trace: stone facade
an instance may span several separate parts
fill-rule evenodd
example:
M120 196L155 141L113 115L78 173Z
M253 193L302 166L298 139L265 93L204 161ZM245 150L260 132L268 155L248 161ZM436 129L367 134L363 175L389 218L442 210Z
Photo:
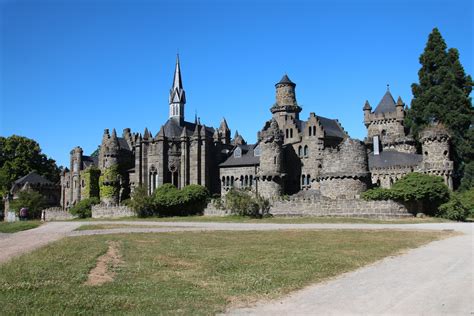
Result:
M231 131L225 119L215 128L207 126L196 117L193 122L186 121L184 115L186 96L182 82L180 64L178 58L169 97L169 118L154 136L147 128L143 133L132 132L127 127L119 137L115 130L105 130L98 155L94 157L83 155L81 147L72 149L70 169L64 171L61 178L61 204L65 209L88 197L99 196L103 205L120 205L137 186L146 186L150 195L162 184L170 183L180 188L190 184L199 184L207 187L211 193L225 195L231 188L248 189L264 197L274 200L283 195L291 196L303 192L317 192L325 201L340 199L355 201L364 190L373 185L388 187L408 172L417 171L443 176L447 184L451 186L452 161L448 158L450 154L449 135L441 125L434 126L421 135L423 154L417 154L414 139L407 133L403 124L405 116L405 105L399 97L396 103L388 89L374 112L368 101L363 108L367 137L364 142L350 138L338 121L310 113L306 120L300 119L301 108L296 99L296 85L285 75L275 86L275 102L270 108L271 116L258 133L256 144L247 144L241 135L237 133L231 138Z
M126 206L112 206L102 205L98 204L100 205L93 205L91 210L92 214L92 218L114 218L129 217L136 216L135 212L133 212L133 210Z

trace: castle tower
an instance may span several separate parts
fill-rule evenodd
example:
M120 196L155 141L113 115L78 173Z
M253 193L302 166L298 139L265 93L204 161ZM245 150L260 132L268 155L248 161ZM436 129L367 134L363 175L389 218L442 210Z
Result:
M302 110L300 106L298 106L296 99L295 90L296 84L292 82L286 74L285 74L279 82L275 84L276 90L276 103L272 106L270 110L272 113L274 118L277 122L279 126L283 126L287 120L295 119L298 120L299 118L299 114Z
M71 178L71 182L72 190L70 191L72 195L72 204L75 205L80 201L81 197L81 182L80 173L82 165L83 151L81 147L75 147L70 153L70 158Z
M183 125L184 121L184 106L186 102L185 91L184 92L181 76L179 57L179 55L177 55L176 63L173 82L172 88L170 89L169 104L169 118L178 121L179 125Z
M119 145L117 135L115 129L113 129L111 136L108 129L105 128L99 155L99 168L101 171L101 175L99 180L100 194L100 199L102 203L109 205L115 205L119 203L120 177L118 169Z
M260 161L260 169L257 175L259 180L258 189L257 187L258 192L262 197L269 198L276 196L280 196L283 192L283 179L284 175L283 170L283 150L282 146L283 142L283 135L279 128L277 121L273 118L269 124L267 123L263 130L259 133L261 138L260 145L261 152Z
M435 123L423 130L420 134L420 140L422 144L423 160L423 171L426 173L441 176L444 178L446 184L451 189L453 188L452 179L453 162L450 159L450 136L445 126L440 123Z

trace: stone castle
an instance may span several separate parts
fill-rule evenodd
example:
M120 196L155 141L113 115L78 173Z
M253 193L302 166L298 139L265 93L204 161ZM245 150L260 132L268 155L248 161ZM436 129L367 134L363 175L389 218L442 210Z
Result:
M421 154L417 153L415 140L407 133L403 124L406 108L400 97L396 103L388 89L374 111L367 101L363 107L364 121L367 128L367 138L363 141L352 139L337 120L326 118L311 112L307 120L301 120L299 115L302 109L297 102L294 83L285 75L276 85L276 102L270 107L271 117L258 133L256 144L249 144L237 133L231 138L231 130L224 118L218 128L208 127L196 118L191 122L185 120L184 114L186 98L178 57L176 63L173 81L169 96L169 118L161 127L156 135L152 135L146 127L143 133L133 133L127 127L119 137L114 129L104 131L98 156L86 156L79 146L70 152L70 169L66 168L61 175L61 206L66 209L87 197L100 196L102 204L119 205L138 186L145 186L150 194L163 183L170 183L180 188L190 184L198 184L207 187L211 193L223 195L232 188L242 188L249 189L266 198L273 198L283 195L317 195L332 199L354 199L371 186L389 187L405 174L415 171L442 176L448 186L452 188L453 163L450 159L450 136L441 124L434 124L421 133Z

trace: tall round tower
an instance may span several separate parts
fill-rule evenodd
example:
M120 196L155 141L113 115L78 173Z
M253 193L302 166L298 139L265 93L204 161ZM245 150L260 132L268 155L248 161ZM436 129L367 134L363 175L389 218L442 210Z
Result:
M118 168L119 166L119 149L120 149L115 129L113 130L112 135L109 135L109 130L105 128L100 150L99 159L99 167L101 171L101 175L99 179L100 197L101 202L108 205L116 205L119 201L120 180L121 180Z
M299 114L302 109L298 104L296 100L296 96L295 91L296 84L292 82L286 74L285 74L279 82L275 84L276 92L276 103L272 106L270 110L273 114L273 118L276 119L279 125L283 126L284 122L290 119L299 119Z
M258 192L262 197L269 198L280 196L283 192L283 179L284 175L283 170L283 151L282 146L283 140L283 136L279 128L276 120L272 119L270 123L266 125L260 134L260 147L261 151L260 162L260 168L257 175L259 180L258 189L257 187Z
M81 184L80 173L82 165L83 151L81 147L75 147L70 153L71 156L70 161L71 174L72 180L71 178L72 192L72 203L75 204L79 202L81 198Z

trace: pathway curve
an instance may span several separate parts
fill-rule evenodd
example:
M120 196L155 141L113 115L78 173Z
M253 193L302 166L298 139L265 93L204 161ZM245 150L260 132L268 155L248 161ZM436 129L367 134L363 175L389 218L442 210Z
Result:
M181 222L117 221L97 221L93 222L49 222L35 229L1 236L0 241L0 263L67 236L75 236L99 234L177 231L248 230L319 229L375 229L420 230L456 230L464 234L432 243L412 250L401 256L387 258L374 264L343 275L332 280L305 288L279 300L259 303L253 307L229 310L227 314L238 315L313 315L317 314L332 315L410 315L474 315L474 257L474 224L468 223L396 224L276 224ZM155 226L157 227L130 227L107 230L85 231L74 231L77 227L89 224L118 224Z

